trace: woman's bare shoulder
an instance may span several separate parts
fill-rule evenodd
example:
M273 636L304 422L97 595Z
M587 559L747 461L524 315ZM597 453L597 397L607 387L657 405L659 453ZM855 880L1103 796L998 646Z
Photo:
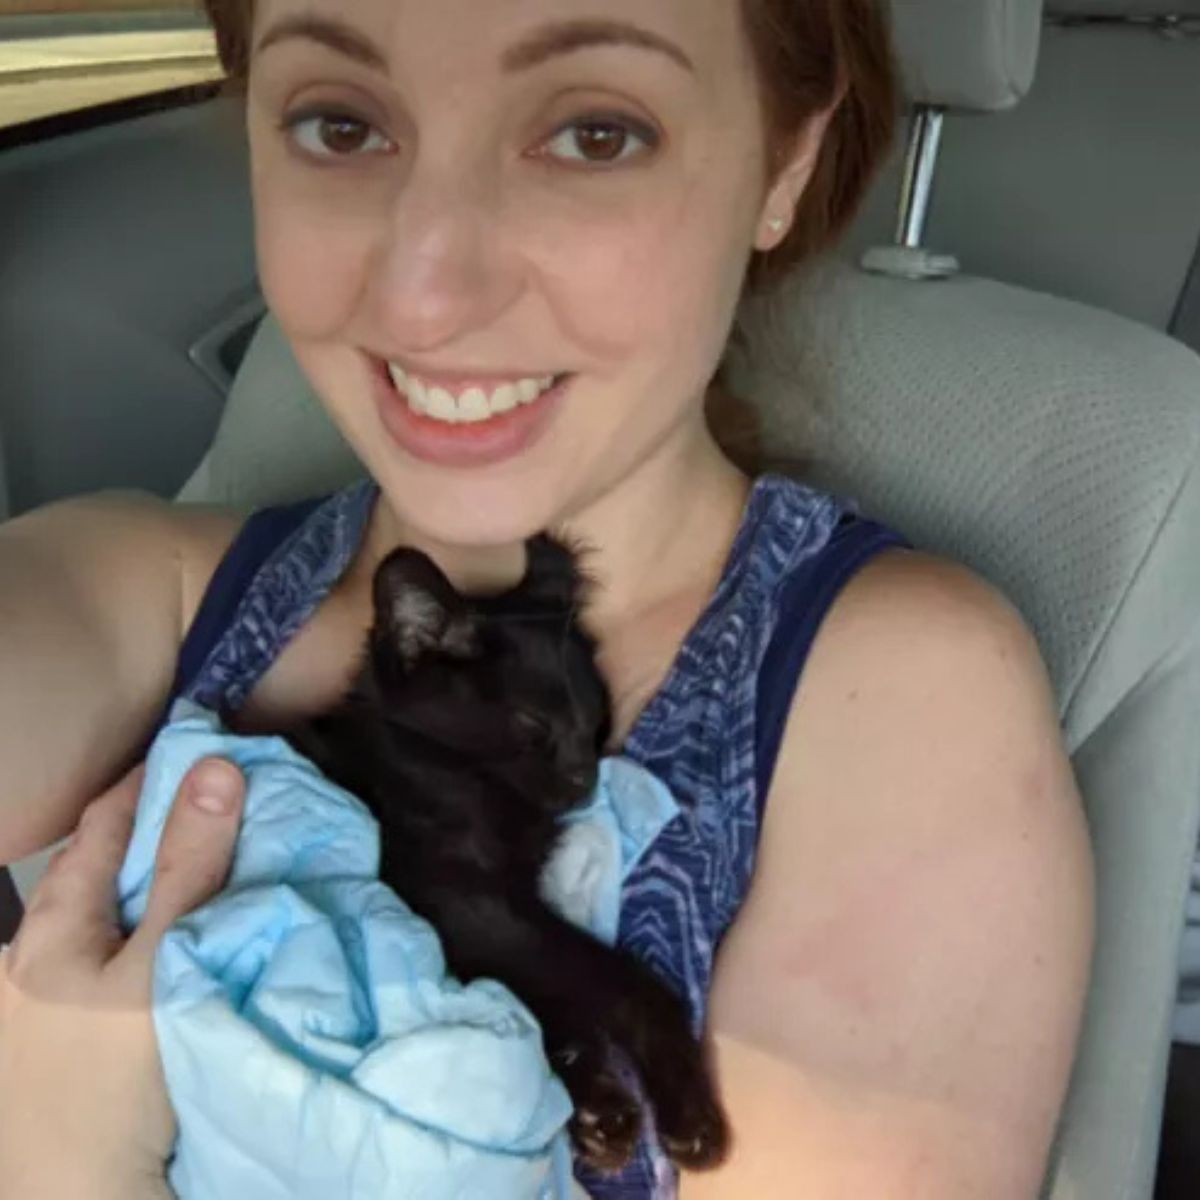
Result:
M123 584L145 587L147 597L171 597L179 606L179 630L188 627L208 582L244 520L245 514L216 506L175 504L145 492L111 490L63 500L27 513L4 527L3 538L12 545L19 542L29 551L57 564L61 574L77 588L128 594Z
M0 709L23 715L0 740L0 758L5 768L5 794L0 803L4 838L0 860L20 858L62 836L73 827L83 806L128 766L153 729L173 679L180 646L210 576L238 526L237 516L212 510L183 510L142 494L106 493L54 503L0 525Z
M894 550L865 566L835 604L817 637L796 696L768 805L754 887L722 950L710 1013L737 1125L771 1075L753 1063L774 1063L799 1118L780 1125L815 1130L807 1155L835 1180L858 1178L864 1137L877 1145L879 1180L863 1181L864 1194L909 1195L893 1183L914 1162L926 1163L919 1193L933 1197L1033 1195L1066 1084L1085 991L1092 934L1092 864L1080 800L1061 740L1051 688L1034 639L1012 604L963 567L921 554ZM796 1145L767 1146L750 1124L741 1132L758 1159L796 1155Z

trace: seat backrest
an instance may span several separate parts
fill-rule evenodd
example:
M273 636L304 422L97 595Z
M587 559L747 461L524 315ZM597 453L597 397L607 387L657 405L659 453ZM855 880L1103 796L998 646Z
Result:
M866 511L896 526L925 548L962 560L1007 591L1029 619L1047 656L1099 863L1098 945L1083 1038L1044 1193L1055 1200L1147 1200L1151 1192L1184 901L1200 817L1200 741L1193 729L1200 695L1200 359L1175 341L1112 314L966 275L940 282L912 282L870 275L834 261L797 275L774 300L746 303L724 377L759 413L763 446L825 487L857 497ZM335 486L361 469L320 412L273 322L267 320L250 349L211 453L183 496L246 505L286 500ZM937 32L952 0L893 0L898 14ZM978 1L979 30L993 31L1012 3ZM938 95L926 58L923 101L953 103L963 95ZM983 69L1012 70L1004 56L979 55Z

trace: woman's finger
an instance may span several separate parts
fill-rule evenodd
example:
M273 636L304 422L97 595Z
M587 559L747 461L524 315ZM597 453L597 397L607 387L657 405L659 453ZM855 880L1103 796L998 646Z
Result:
M122 941L116 902L116 879L128 848L144 771L139 767L86 808L68 846L57 852L35 890L12 949L14 963L27 957L36 959L40 970L53 971L64 961L85 969L106 963Z
M162 935L176 920L204 904L221 890L228 875L241 820L245 794L245 780L236 766L222 759L206 759L192 768L185 777L165 825L156 860L155 871L145 915L128 946L129 954L151 960Z

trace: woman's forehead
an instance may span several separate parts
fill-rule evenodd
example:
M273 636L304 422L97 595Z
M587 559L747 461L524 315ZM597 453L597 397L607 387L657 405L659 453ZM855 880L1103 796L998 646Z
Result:
M414 39L420 43L422 56L433 55L443 61L450 55L466 60L496 59L503 68L514 70L599 45L619 46L659 56L663 62L698 74L728 60L739 44L741 0L570 0L279 0L257 0L255 7L255 41L278 40L280 29L285 37L342 28L349 34L357 34L386 60L411 54Z

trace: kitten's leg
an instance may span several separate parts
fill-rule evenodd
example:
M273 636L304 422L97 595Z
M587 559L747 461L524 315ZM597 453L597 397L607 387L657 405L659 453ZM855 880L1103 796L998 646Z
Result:
M683 1001L641 963L618 950L612 953L622 964L614 970L620 979L608 1017L610 1036L632 1056L654 1110L655 1122L663 1148L679 1167L696 1170L717 1167L728 1155L730 1135L706 1056L705 1047L692 1033L688 1010Z
M581 986L563 999L575 1012L587 1012L590 1027L603 1029L607 1039L627 1052L638 1071L655 1114L655 1121L664 1150L678 1166L696 1170L716 1167L727 1157L730 1135L702 1043L693 1034L687 1005L650 969L630 955L601 944L543 908L535 920L555 961L572 965L568 975Z
M519 906L490 894L469 895L458 889L453 895L440 895L425 914L439 931L450 971L463 982L484 976L503 983L528 1006L540 1023L549 1060L570 1095L575 1108L570 1130L580 1158L601 1172L618 1170L630 1161L641 1136L642 1114L639 1102L610 1064L609 1047L595 1002L603 989L587 977L604 963L592 950L602 946L542 908L535 899Z
M678 1165L696 1170L717 1165L727 1154L729 1135L701 1044L692 1035L686 1004L642 964L627 954L605 946L535 901L514 906L490 896L464 904L460 894L455 913L441 912L435 922L442 932L452 969L464 979L484 975L501 980L529 1005L543 1025L551 1056L580 1050L580 1062L562 1078L582 1111L599 1112L615 1138L625 1126L613 1098L629 1096L599 1056L608 1040L627 1051L643 1079L665 1150Z

